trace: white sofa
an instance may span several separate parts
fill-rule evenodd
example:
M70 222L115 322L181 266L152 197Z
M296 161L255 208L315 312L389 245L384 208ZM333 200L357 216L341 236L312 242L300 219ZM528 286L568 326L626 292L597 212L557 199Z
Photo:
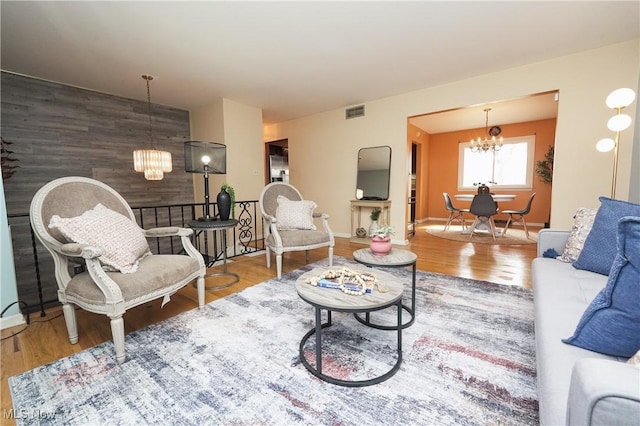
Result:
M534 297L536 347L540 425L640 425L640 368L626 363L628 359L612 357L563 343L561 339L572 336L579 321L587 307L596 295L607 283L607 276L576 269L572 265L555 259L542 257L545 251L553 247L557 253L562 254L569 235L569 231L545 229L540 231L538 242L538 257L532 262L532 282Z

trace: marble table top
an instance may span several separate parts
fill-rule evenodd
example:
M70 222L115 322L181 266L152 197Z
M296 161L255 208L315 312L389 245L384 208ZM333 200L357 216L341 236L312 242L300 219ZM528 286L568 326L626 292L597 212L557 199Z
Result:
M365 248L354 251L353 258L358 262L369 265L380 266L406 266L411 265L416 262L417 258L416 254L408 250L400 249L394 247L389 254L382 256L377 256L373 254L370 248Z
M320 275L329 270L338 270L342 268L338 267L319 267L303 274L296 280L296 289L300 297L307 302L314 306L328 309L332 311L353 312L357 312L392 304L397 301L402 297L404 287L402 283L396 279L393 275L382 271L375 271L374 274L379 282L386 288L386 292L379 291L378 287L374 288L373 292L362 295L351 295L344 293L340 290L336 289L317 287L306 283L306 279L311 277ZM371 274L371 269L365 269L351 268L356 271Z

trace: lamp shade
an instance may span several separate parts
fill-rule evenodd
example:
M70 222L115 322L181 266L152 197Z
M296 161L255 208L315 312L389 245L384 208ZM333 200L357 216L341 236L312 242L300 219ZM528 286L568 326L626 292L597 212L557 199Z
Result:
M185 169L186 172L195 173L226 174L226 146L220 143L197 141L189 141L184 143Z
M607 106L612 109L619 108L627 107L634 101L635 97L635 93L632 89L628 88L620 88L613 91L607 96L606 101Z
M607 127L612 131L621 131L627 129L630 125L632 121L631 117L625 114L619 114L612 117L608 120Z
M612 150L615 146L615 142L613 139L609 138L604 138L597 142L596 147L596 149L600 152L608 152Z

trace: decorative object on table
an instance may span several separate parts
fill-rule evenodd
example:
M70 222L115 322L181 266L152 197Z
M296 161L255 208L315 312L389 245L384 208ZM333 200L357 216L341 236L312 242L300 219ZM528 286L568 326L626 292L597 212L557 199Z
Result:
M370 248L373 254L377 256L384 256L390 253L392 248L391 241L391 235L394 235L394 231L392 227L388 226L384 226L375 231L371 236Z
M233 187L225 183L221 186L218 196L217 194L217 202L219 215L221 220L226 221L230 218L235 219L234 209L235 205L235 193Z
M146 82L147 92L147 101L149 124L149 149L136 150L133 152L134 168L135 172L143 172L146 180L163 180L164 174L172 171L172 157L170 151L157 150L154 145L153 129L152 124L151 107L149 82L153 80L153 76L147 75L141 75Z
M197 141L189 141L184 143L185 171L191 173L204 173L204 216L197 220L206 221L217 220L211 215L210 206L209 179L209 174L226 174L226 146L220 143Z
M601 152L605 152L614 151L614 158L611 192L611 198L615 198L618 158L618 152L620 140L620 132L628 128L631 125L632 119L628 114L622 114L622 110L630 105L635 99L635 92L629 88L621 88L613 91L606 97L606 103L609 108L616 110L616 114L608 120L607 125L608 129L615 132L615 139L605 138L597 142L596 149Z
M421 271L417 271L417 301L415 325L403 330L403 366L392 381L354 390L311 379L296 355L300 338L311 326L310 305L301 302L294 289L297 278L305 271L327 265L324 260L222 298L210 302L205 309L188 310L156 324L128 333L127 344L135 350L125 363L114 369L110 344L106 342L9 378L11 398L15 411L37 407L41 413L55 413L55 424L71 424L82 418L84 424L110 424L160 424L177 412L189 413L190 424L244 424L259 421L266 424L354 424L357 417L359 424L416 424L420 418L423 424L462 424L539 425L532 290ZM393 361L388 355L395 347L395 333L364 327L357 329L360 336L354 345L339 344L353 334L355 320L352 315L333 314L333 326L322 329L322 344L328 343L336 364L327 371L338 371L351 380L369 379L387 370ZM377 320L393 324L397 313L391 308L375 313ZM411 282L411 269L399 268L391 272L404 283ZM334 267L363 267L336 255ZM474 308L462 312L460 301ZM359 403L346 396L357 393ZM202 396L225 394L223 399ZM326 290L348 298L336 290ZM364 362L353 362L354 356Z
M378 207L374 207L376 208L373 208L370 214L371 223L369 227L369 235L373 235L380 227L378 221L381 213L381 209Z
M320 275L312 276L306 279L306 283L313 286L328 288L340 289L343 293L351 295L363 295L366 293L371 293L373 289L377 286L379 291L384 293L388 290L377 280L373 273L357 271L344 267L342 269L334 270L330 269L325 271Z
M359 238L365 238L367 235L367 231L365 228L361 227L360 227L356 229L356 236Z
M494 181L487 181L486 183L482 182L475 182L474 181L473 186L477 186L477 194L490 194L490 189L489 185L494 185L498 183Z
M484 111L486 115L485 126L485 131L486 135L491 136L491 140L486 136L482 140L479 136L476 140L472 139L470 142L470 148L472 152L476 152L499 151L503 144L503 138L496 139L496 137L500 135L502 129L498 126L494 126L489 129L488 124L488 118L491 108L485 108Z
M7 141L0 137L1 143L1 160L2 176L3 180L7 180L15 173L15 169L20 168L20 166L12 164L20 161L17 159L12 157L13 151L9 150L8 146L14 143Z

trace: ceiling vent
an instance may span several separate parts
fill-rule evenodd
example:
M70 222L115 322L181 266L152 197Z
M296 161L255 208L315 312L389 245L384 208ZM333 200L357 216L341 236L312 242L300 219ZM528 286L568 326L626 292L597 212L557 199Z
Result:
M360 105L360 106L349 108L345 110L345 118L348 119L354 118L361 117L365 115L365 109L364 105Z

